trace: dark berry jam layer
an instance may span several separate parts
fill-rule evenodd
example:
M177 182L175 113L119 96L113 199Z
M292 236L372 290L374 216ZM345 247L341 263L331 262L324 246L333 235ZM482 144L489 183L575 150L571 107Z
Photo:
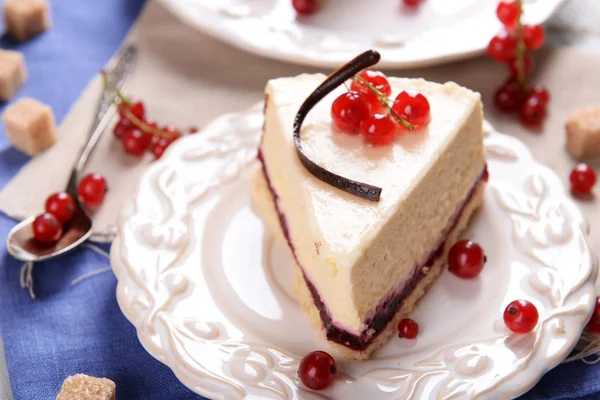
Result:
M425 262L415 268L412 276L398 289L384 299L376 308L375 314L366 322L366 326L359 336L336 325L315 287L307 277L297 258L294 246L290 239L289 232L285 216L280 209L278 202L278 196L271 184L270 178L264 161L261 149L259 149L258 157L262 164L263 172L274 200L275 206L283 232L295 258L302 271L303 277L312 296L314 302L319 312L328 340L329 340L357 351L364 351L383 330L402 306L404 301L414 290L426 275L422 272L424 267L433 265L443 254L448 234L454 230L466 207L473 197L484 175L483 171L454 215L443 233L443 238L437 247L430 253Z

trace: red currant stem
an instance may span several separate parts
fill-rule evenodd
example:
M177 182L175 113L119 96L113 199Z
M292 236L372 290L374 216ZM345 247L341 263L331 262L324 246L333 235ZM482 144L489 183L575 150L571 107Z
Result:
M355 74L354 78L367 86L375 95L382 104L386 107L396 120L400 122L407 129L412 132L414 130L414 126L404 119L389 105L388 101L388 97L384 95L374 86L369 82L360 76Z
M127 105L127 106L131 106L132 102L116 88L112 86L111 85L108 79L108 75L107 75L106 71L101 71L101 75L103 79L105 91L108 93L114 92L117 98L118 97L119 101ZM115 103L114 98L113 99L113 103Z
M122 108L121 112L127 119L145 134L150 134L169 139L171 139L179 135L178 133L165 132L151 126L144 121L138 118L126 108ZM131 106L132 102L117 88L111 85L108 79L106 72L102 70L101 74L104 82L105 91L108 93L113 93L116 95L112 97L112 103L117 105L121 103Z
M526 45L525 47L524 34L524 27L522 21L523 9L523 5L522 0L518 0L519 10L519 16L517 20L517 55L516 53L517 61L517 79L520 86L523 92L527 92L527 86L525 70L525 64L524 60Z
M148 125L146 122L138 118L132 113L127 109L122 110L122 112L125 117L133 124L141 130L144 134L150 134L169 139L171 139L179 135L179 133L174 133L166 132Z

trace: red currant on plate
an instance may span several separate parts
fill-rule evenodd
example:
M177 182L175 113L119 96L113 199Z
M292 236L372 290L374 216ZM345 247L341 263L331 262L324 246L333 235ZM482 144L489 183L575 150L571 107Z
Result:
M396 98L392 107L395 112L402 118L412 125L417 129L427 126L430 120L430 105L427 99L423 94L417 93L410 93L403 90ZM402 129L406 129L403 125L398 124Z
M91 205L100 205L104 199L107 189L106 181L102 175L98 173L90 173L81 179L78 188L78 195L84 203Z
M540 127L546 115L546 105L542 102L536 97L528 97L525 101L521 106L520 111L520 118L522 123L527 126L534 128Z
M573 169L569 177L570 184L572 192L576 194L583 195L589 194L596 183L597 179L596 172L588 164L580 163Z
M518 110L523 101L523 94L521 89L517 81L513 79L509 79L508 81L503 84L500 88L498 88L494 96L494 103L496 107L500 110L504 112L513 112Z
M60 192L52 195L46 200L45 207L46 212L51 214L55 216L60 223L64 223L70 220L73 216L75 212L76 208L75 202L71 195L65 192Z
M586 329L596 334L600 334L600 297L597 297L595 307L590 320L589 321L586 326Z
M355 91L349 91L344 93L334 100L331 110L331 114L334 126L343 133L358 133L362 122L364 120L370 115L370 106L368 101L364 95Z
M506 32L502 32L491 39L490 43L488 45L487 52L489 56L493 58L497 61L502 63L507 62L514 58L516 54L517 45L517 41L515 36Z
M379 114L373 114L361 122L361 132L367 142L377 146L387 145L393 141L395 132L395 124L389 115Z
M143 103L139 101L134 101L129 105L122 102L119 106L119 111L122 118L127 118L125 110L132 114L138 119L142 120L145 115L145 107Z
M406 318L399 321L398 327L399 337L410 339L415 339L419 332L419 327L418 323L411 319Z
M306 355L301 361L298 373L299 377L304 385L309 388L315 390L320 390L325 388L332 384L335 380L337 369L336 361L328 353L321 351L315 351Z
M387 97L391 96L391 87L387 78L382 72L370 70L363 70L357 75L361 78L368 82L383 95ZM381 113L384 111L385 107L377 96L370 87L360 80L355 78L352 82L350 89L352 91L356 91L364 95L370 103L372 113Z
M317 11L318 7L318 0L292 0L292 4L297 13L306 15L311 14Z
M533 97L537 98L540 103L547 104L550 100L550 95L548 91L542 86L538 84L536 84L531 87L527 94L528 97Z
M481 273L486 261L486 257L483 250L480 245L473 241L469 240L463 240L454 244L450 250L448 257L448 261L449 271L460 278L467 279L475 278Z
M502 24L508 28L514 27L519 19L521 11L518 1L514 0L503 0L498 4L496 12L498 18Z
M62 227L59 221L55 216L51 214L46 212L36 217L32 225L33 234L36 240L42 243L46 243L47 244L56 242L62 234Z
M503 316L505 324L510 331L517 333L528 333L532 331L538 323L539 315L537 308L533 304L526 300L515 300L508 305L504 312Z
M536 50L540 48L544 43L545 39L545 35L544 28L539 25L526 25L524 28L523 38L527 49L532 50Z
M141 156L150 146L152 139L152 135L144 133L138 129L131 129L126 132L122 139L123 147L126 152L132 155Z

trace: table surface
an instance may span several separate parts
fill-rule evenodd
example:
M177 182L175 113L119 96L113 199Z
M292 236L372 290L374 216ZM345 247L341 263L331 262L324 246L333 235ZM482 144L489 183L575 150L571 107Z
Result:
M589 51L600 52L600 26L597 21L600 21L600 0L571 0L555 15L548 25L548 39L549 43L556 45L576 48ZM12 395L10 389L9 380L4 359L4 350L0 337L0 400L12 400Z

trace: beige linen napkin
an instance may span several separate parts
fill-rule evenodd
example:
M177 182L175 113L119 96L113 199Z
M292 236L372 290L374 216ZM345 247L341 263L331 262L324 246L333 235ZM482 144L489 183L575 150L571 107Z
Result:
M286 64L249 55L202 34L182 24L154 1L147 6L126 40L139 46L140 58L129 91L146 102L149 115L160 123L172 123L183 127L193 125L201 126L221 114L242 110L261 100L264 86L267 79L319 70ZM459 63L407 72L390 73L390 75L420 77L439 82L452 80L482 93L486 117L499 131L516 136L528 145L537 159L553 168L566 184L569 172L574 164L564 149L564 122L569 112L593 103L600 103L600 56L561 48L538 53L535 62L539 66L533 79L549 87L552 97L550 112L542 133L531 133L521 127L514 116L508 117L495 111L490 101L494 90L506 77L505 68L484 57ZM13 180L0 193L0 210L18 219L40 212L47 195L64 187L72 163L93 113L95 103L102 88L97 77L85 90L61 125L59 142L48 151L31 160ZM94 218L96 240L107 241L111 239L120 207L134 189L139 175L152 160L151 154L139 160L125 154L110 132L105 133L86 170L102 172L107 178L110 191L103 206ZM600 222L600 190L596 189L598 199L590 202L577 201L592 224ZM600 252L600 234L592 226L592 246ZM600 169L598 160L594 166Z

